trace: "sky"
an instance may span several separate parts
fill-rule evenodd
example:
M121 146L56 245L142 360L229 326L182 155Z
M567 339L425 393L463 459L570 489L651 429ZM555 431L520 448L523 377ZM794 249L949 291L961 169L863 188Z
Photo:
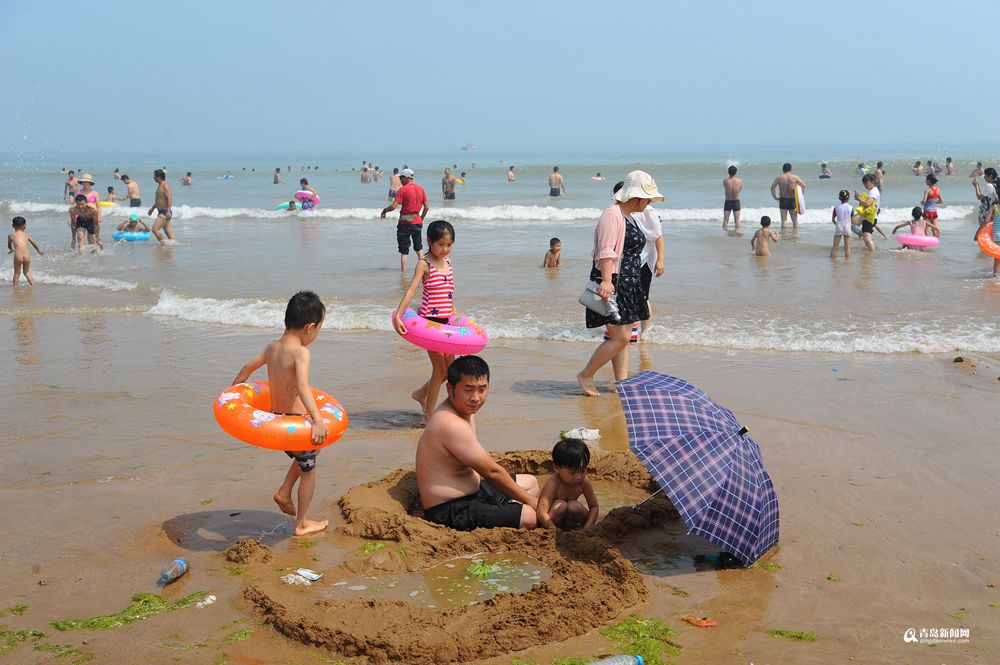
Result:
M994 115L1000 101L1000 70L992 37L1000 23L1000 3L929 3L903 0L772 3L702 0L697 2L495 1L278 2L215 0L154 2L0 0L0 90L0 153L216 151L452 148L471 142L484 147L696 147L704 145L971 142L997 139Z

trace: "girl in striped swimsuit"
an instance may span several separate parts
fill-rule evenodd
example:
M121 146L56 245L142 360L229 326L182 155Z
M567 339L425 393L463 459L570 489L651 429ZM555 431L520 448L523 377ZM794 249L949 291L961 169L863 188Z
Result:
M407 290L400 302L393 318L394 326L398 334L403 335L407 333L402 318L419 285L424 287L418 315L428 320L443 324L447 323L453 314L454 278L449 256L455 239L455 230L449 222L435 219L427 228L428 254L416 265L413 277ZM454 355L427 351L432 367L432 374L427 382L411 394L412 398L420 404L424 411L423 425L427 422L435 409L440 388L446 377L448 368L454 359Z

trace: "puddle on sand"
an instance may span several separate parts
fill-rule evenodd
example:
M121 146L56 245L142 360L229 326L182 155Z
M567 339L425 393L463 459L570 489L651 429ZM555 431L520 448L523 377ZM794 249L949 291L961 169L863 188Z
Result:
M649 497L650 493L645 490L623 482L604 480L591 480L599 505L602 518L615 508L636 505ZM582 496L581 501L586 504Z
M422 607L435 608L449 608L475 604L502 593L527 593L538 583L548 580L552 572L538 561L517 555L483 555L452 560L418 572L372 577L362 576L339 580L326 579L324 593L330 600L354 600L360 595L381 599L404 600ZM477 576L470 571L470 567L481 574Z

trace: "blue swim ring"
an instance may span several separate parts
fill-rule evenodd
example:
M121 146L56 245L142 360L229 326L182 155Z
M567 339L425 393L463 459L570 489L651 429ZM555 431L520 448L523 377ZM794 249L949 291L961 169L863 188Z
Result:
M135 241L145 241L149 240L152 234L147 231L116 231L112 233L113 240L118 241L118 240Z

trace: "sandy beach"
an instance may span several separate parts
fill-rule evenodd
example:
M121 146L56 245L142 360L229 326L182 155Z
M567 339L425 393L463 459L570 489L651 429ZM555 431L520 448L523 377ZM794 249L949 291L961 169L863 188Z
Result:
M28 606L2 619L8 631L39 630L48 635L17 646L13 662L48 662L31 644L69 645L104 662L335 662L339 654L282 634L246 593L253 586L279 599L290 590L276 581L287 566L333 571L364 557L365 542L399 542L399 532L359 531L339 501L350 489L412 466L418 414L402 397L424 377L417 350L384 333L331 331L315 342L313 377L342 399L352 419L347 435L321 455L315 512L339 528L315 538L291 538L291 523L269 499L285 465L284 457L228 439L211 419L210 397L222 389L249 350L273 337L273 332L178 323L168 317L98 313L8 317L1 332L10 406L4 413L0 497L6 510L0 566L4 606ZM781 543L753 569L715 571L694 563L693 555L715 552L710 544L687 535L680 521L616 536L615 546L638 590L590 628L573 629L544 643L474 661L493 664L592 656L615 648L597 628L633 614L660 619L679 633L672 640L683 648L674 663L981 662L1000 647L995 634L1000 570L989 512L997 465L989 435L1000 384L1000 359L977 354L955 364L952 355L866 355L718 352L689 348L639 348L632 369L652 367L692 381L735 412L759 443L782 505ZM583 425L601 429L597 457L628 450L621 408L603 373L599 400L578 397L571 376L590 350L586 345L519 340L492 344L484 355L494 368L489 402L480 414L480 438L491 451L548 450L562 429ZM162 592L170 600L209 590L219 601L202 609L189 607L114 629L59 632L49 622L119 612L136 592L154 593L159 567L175 555L189 558L192 572ZM904 644L903 634L910 627L967 627L968 644ZM275 555L269 564L233 565L223 553L239 537L258 537ZM303 612L338 575L334 571L314 587L293 589ZM136 339L161 339L162 353L117 355ZM770 636L771 629L815 632L816 642L800 643ZM681 622L683 615L713 616L719 627L704 630ZM504 536L504 549L521 538L540 548L544 533ZM68 336L83 339L91 353L76 354L63 343ZM385 662L385 654L373 646L368 662ZM420 531L404 536L419 547ZM212 353L195 352L210 342Z

